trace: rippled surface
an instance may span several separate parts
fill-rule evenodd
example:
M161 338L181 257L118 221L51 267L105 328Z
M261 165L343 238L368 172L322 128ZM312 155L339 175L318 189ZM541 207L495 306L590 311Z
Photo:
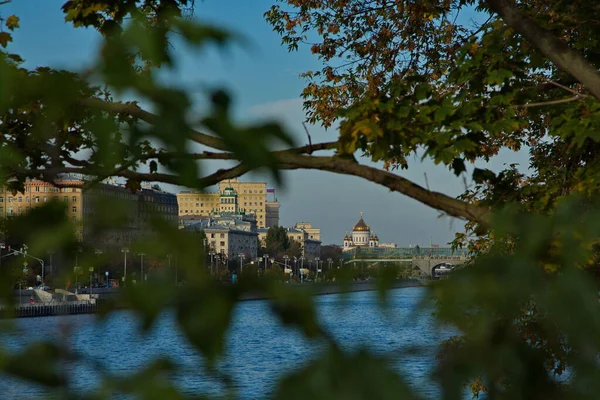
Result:
M68 340L75 351L95 360L115 374L126 375L144 366L157 356L167 356L181 367L172 378L185 394L200 393L215 395L223 393L223 387L214 379L210 379L201 369L202 361L176 327L172 313L165 313L147 336L141 336L138 321L130 311L118 311L103 322L96 322L94 315L86 315L24 319L17 320L18 332L2 335L2 344L8 348L17 349L34 340ZM429 312L415 313L417 304L425 293L424 288L404 288L389 291L389 309L380 309L375 292L357 292L344 297L340 295L319 296L315 298L320 318L343 347L349 350L364 346L379 354L388 356L399 373L423 395L435 399L437 390L427 377L433 365L437 343L449 335L435 330ZM320 345L306 340L295 330L284 327L270 312L266 301L241 302L237 307L227 341L227 355L220 367L234 377L239 396L244 399L262 398L269 395L281 375L304 364L317 356ZM39 389L0 375L0 392L3 399L39 397L45 394ZM75 388L89 391L98 383L91 369L81 364L66 366ZM420 354L404 353L414 346L424 349Z

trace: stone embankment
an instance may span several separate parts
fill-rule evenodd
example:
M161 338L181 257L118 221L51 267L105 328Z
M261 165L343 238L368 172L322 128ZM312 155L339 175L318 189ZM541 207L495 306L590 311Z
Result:
M0 306L0 318L21 317L37 317L76 314L95 313L98 309L99 304L104 300L113 298L119 293L119 289L94 289L94 294L75 294L59 289L52 293L36 290L24 290L15 292L15 305L12 309ZM377 285L375 281L361 281L352 283L345 288L335 283L315 283L289 284L290 289L308 290L313 296L377 290ZM394 288L415 287L423 285L418 279L395 280L389 287ZM244 301L251 300L263 300L268 298L265 293L246 293L240 300Z

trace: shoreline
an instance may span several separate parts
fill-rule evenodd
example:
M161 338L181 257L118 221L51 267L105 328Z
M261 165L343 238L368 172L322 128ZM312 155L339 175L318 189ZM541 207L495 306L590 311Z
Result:
M14 307L14 316L5 316L6 312L5 308L0 308L0 319L47 317L66 315L91 314L97 313L100 305L107 300L107 297L115 295L119 291L113 291L106 293L101 293L99 299L85 302L79 301L49 303L23 304L19 304ZM312 296L318 296L378 290L376 281L362 281L360 282L353 282L347 287L342 287L336 283L326 282L306 284L296 284L290 286L297 290L306 290L310 291ZM394 281L388 289L395 289L413 287L420 287L425 286L417 279L402 279ZM246 293L237 301L250 301L267 300L271 297L259 292L255 293ZM30 294L25 292L25 297L29 298ZM117 309L128 309L125 307L117 307Z

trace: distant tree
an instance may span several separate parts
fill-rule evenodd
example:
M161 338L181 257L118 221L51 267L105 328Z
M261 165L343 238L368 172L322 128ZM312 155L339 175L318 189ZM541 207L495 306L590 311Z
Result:
M202 249L203 253L204 254L208 256L208 255L210 251L210 244L207 237L205 232L204 229L198 229L194 232L198 235L199 244Z
M293 239L289 241L289 248L284 253L290 257L295 257L299 258L302 254L303 247L301 242Z
M321 247L321 254L320 258L325 261L329 258L331 258L334 264L337 264L342 258L342 250L340 247L333 245L327 245Z
M278 227L272 227L268 230L265 242L265 249L266 253L271 257L279 258L282 255L290 248L290 241L287 235L285 228L277 226Z

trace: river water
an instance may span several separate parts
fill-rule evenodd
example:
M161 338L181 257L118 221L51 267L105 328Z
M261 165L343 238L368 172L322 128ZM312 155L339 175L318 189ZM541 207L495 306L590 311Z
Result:
M2 345L10 349L17 349L34 340L63 340L65 326L71 327L69 338L73 350L98 362L117 375L126 375L146 365L157 356L167 356L181 367L172 378L183 393L217 395L223 392L223 387L216 380L208 378L200 366L203 362L176 327L172 313L165 313L147 336L141 336L137 318L130 311L117 311L103 322L97 322L94 315L84 315L23 319L16 320L18 331L1 335ZM341 345L348 350L365 347L377 354L389 357L394 368L426 398L435 398L439 391L429 378L438 343L450 334L436 329L430 311L416 313L418 303L426 294L425 288L415 287L390 290L389 295L389 306L387 310L380 308L376 292L356 292L347 296L331 295L315 297L319 318ZM317 356L320 344L306 340L295 329L284 327L270 311L266 301L246 301L237 306L227 341L227 354L220 367L233 376L239 396L243 399L267 398L281 375L302 365ZM47 394L37 387L0 375L0 399L35 398ZM74 388L85 391L93 389L99 382L92 370L80 364L66 365ZM419 353L405 353L415 346L426 350Z

